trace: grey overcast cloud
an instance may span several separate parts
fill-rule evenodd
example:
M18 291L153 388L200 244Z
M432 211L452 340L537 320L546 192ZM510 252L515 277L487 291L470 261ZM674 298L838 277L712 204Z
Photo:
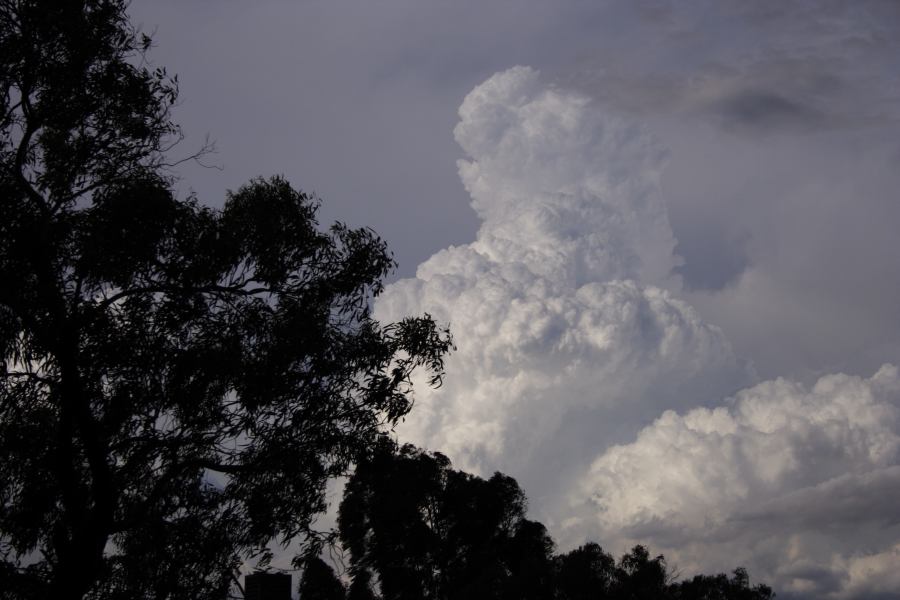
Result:
M188 154L210 135L219 151L206 159L222 169L181 166L182 189L213 205L255 175L283 174L296 186L323 198L321 218L374 227L393 248L400 269L374 308L381 319L428 312L451 326L458 348L448 361L445 386L435 391L419 385L414 410L397 432L400 439L444 452L460 467L485 475L499 469L517 478L530 498L530 515L546 523L562 550L593 538L615 554L643 542L686 574L744 567L784 598L900 598L900 239L900 3L891 0L518 2L351 2L134 0L133 21L155 37L153 60L179 76L182 98L175 114L188 136L180 149Z

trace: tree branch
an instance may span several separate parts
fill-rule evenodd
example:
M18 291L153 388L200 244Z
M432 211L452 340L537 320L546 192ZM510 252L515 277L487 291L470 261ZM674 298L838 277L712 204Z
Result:
M233 286L223 286L215 285L195 287L182 287L170 285L156 285L130 289L119 292L103 300L97 306L104 309L125 298L137 295L156 293L171 293L190 294L195 293L208 294L231 294L244 297L248 297L266 293L276 293L272 288L260 287L247 289L243 287L246 283Z

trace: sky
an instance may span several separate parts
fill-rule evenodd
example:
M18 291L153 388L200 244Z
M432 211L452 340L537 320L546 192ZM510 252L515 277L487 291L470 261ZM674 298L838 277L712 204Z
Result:
M591 539L617 554L644 542L684 573L725 571L741 564L785 598L884 598L900 596L900 247L900 4L890 1L696 1L280 2L134 0L132 20L155 37L154 62L179 75L181 98L174 114L187 136L178 150L188 155L210 137L218 149L200 165L181 165L179 189L215 206L253 176L283 174L297 187L322 197L321 221L372 227L388 241L400 266L374 310L383 321L426 312L451 325L458 349L448 361L444 387L417 386L414 409L397 431L400 439L444 452L461 468L487 475L498 469L518 479L530 499L530 515L546 523L562 551Z

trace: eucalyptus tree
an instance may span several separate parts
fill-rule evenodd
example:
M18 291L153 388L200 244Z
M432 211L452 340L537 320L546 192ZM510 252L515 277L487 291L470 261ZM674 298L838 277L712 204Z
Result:
M466 600L470 598L504 600L771 600L775 595L767 585L751 586L745 569L736 569L733 577L700 575L677 583L663 555L652 557L646 548L638 544L617 560L592 541L562 554L553 555L554 543L541 523L526 518L526 497L514 479L497 472L487 480L452 468L446 456L382 438L371 453L358 464L346 485L338 516L340 541L349 558L350 585L346 598L397 600Z
M438 453L430 453L409 445L399 446L384 437L369 458L360 462L346 485L338 519L341 544L349 554L352 583L365 591L376 580L383 600L463 600L469 598L516 600L554 598L553 542L542 524L525 518L527 500L514 478L498 473L485 479L451 468L450 460Z
M315 552L314 516L325 508L324 485L370 448L374 438L410 410L411 371L422 366L438 385L450 339L427 315L383 326L370 318L369 303L394 263L384 243L371 231L337 224L323 231L316 221L317 200L292 188L284 179L255 180L228 197L221 211L173 194L167 155L181 136L169 113L177 94L177 80L146 61L150 39L129 25L123 0L0 0L0 473L0 593L17 598L222 598L239 563L265 554L271 541L305 540L305 549Z

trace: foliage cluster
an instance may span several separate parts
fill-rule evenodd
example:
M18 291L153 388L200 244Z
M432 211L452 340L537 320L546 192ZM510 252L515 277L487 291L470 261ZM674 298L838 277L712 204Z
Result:
M315 550L314 516L325 508L325 481L346 472L353 459L409 410L410 372L427 367L437 385L450 337L427 316L382 326L370 317L369 304L394 264L385 244L371 231L337 224L322 232L316 220L317 201L278 178L254 181L229 196L221 211L173 195L164 154L180 136L168 113L177 93L176 82L143 60L150 41L128 25L122 0L1 0L0 5L0 227L0 553L0 594L18 598L222 598L239 564L252 557L265 557L269 541L303 539Z
M588 543L567 553L554 554L554 544L542 524L526 519L526 498L514 479L497 472L487 480L451 468L449 460L439 453L429 453L408 445L401 447L383 437L370 458L360 464L346 486L339 514L340 540L349 555L349 588L345 590L328 565L318 558L309 563L301 581L301 600L319 597L323 600L362 599L404 600L423 599L443 600L486 599L509 600L769 600L775 596L766 585L751 586L746 570L737 568L732 575L698 576L677 583L663 556L651 557L646 548L638 545L617 561L596 543Z

